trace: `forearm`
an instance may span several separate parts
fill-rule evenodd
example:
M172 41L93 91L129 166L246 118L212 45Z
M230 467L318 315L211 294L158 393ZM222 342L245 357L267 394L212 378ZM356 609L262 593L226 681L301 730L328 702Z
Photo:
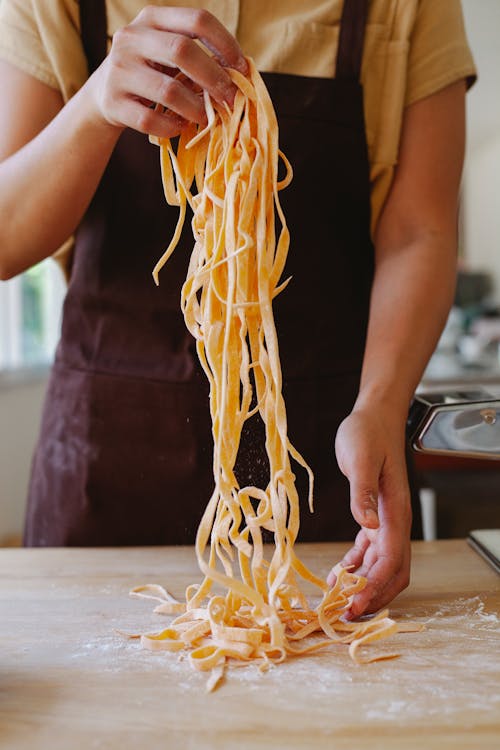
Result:
M0 164L0 273L2 278L10 278L51 254L72 234L82 217L94 193L122 129L111 125L98 115L90 90L92 83L88 82L44 129L31 141Z
M372 293L370 319L360 389L357 406L367 407L372 403L384 404L401 422L406 416L411 398L439 338L453 300L456 269L456 242L454 233L446 234L421 234L403 247L392 249L380 249L377 253L376 269Z
M410 105L405 112L399 159L391 189L375 233L375 274L371 301L370 316L358 407L381 405L384 417L394 415L402 429L407 414L409 403L438 340L453 299L456 275L457 224L458 196L465 141L464 106L465 85L462 80L433 95Z
M370 306L370 314L359 395L353 410L341 424L336 436L336 454L339 466L349 481L353 516L361 527L354 546L344 558L343 564L351 566L368 580L366 588L355 596L350 609L351 617L383 607L409 583L411 507L404 447L405 426L410 401L427 362L437 342L453 298L455 283L456 255L457 198L464 150L464 81L458 82L407 107L405 111L398 161L393 182L375 231L375 273Z
M237 42L215 17L203 9L159 7L145 6L130 24L114 34L110 53L76 96L58 112L61 102L57 94L31 77L0 61L0 162L0 278L8 278L50 254L74 231L89 204L119 136L125 126L159 138L169 138L179 133L186 122L205 123L206 116L202 98L197 92L203 88L219 103L232 103L236 89L225 67L234 67L245 73L248 66ZM155 111L154 102L163 105L165 111ZM208 54L196 41L200 40L213 54ZM175 74L180 69L184 75L181 81ZM39 107L33 100L39 96Z

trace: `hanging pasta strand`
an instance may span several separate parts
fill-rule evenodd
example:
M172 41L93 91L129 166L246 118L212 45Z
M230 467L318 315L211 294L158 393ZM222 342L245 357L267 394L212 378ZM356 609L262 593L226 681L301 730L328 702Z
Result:
M160 141L163 185L167 203L181 207L175 235L152 273L157 284L160 271L176 247L189 203L193 211L194 246L180 300L186 324L195 339L198 355L210 385L210 408L214 446L213 463L214 489L199 526L196 541L197 560L204 577L200 585L188 587L185 604L175 601L161 586L142 586L131 593L161 602L155 612L178 615L169 627L158 633L141 635L142 646L154 650L187 651L194 668L213 671L207 688L212 689L220 682L227 659L258 660L262 669L291 655L310 653L333 643L350 643L350 654L357 662L391 658L395 655L358 656L358 647L396 632L398 627L385 612L361 624L341 621L355 594L366 585L365 579L337 566L335 587L331 588L298 560L293 547L299 530L299 503L291 459L309 474L309 504L312 510L313 474L308 464L288 439L277 334L272 311L273 299L285 289L288 279L280 283L289 246L289 235L278 194L292 179L292 167L278 148L278 125L270 97L253 61L249 59L249 77L229 71L237 90L233 110L213 103L205 92L207 127L189 126L180 137L176 154L169 140ZM268 487L240 486L234 472L243 426L258 411L265 426L269 476ZM323 599L313 610L299 588L298 577L316 585ZM263 530L273 532L274 545L263 545ZM213 583L223 587L227 595L210 596ZM286 170L285 178L278 182L278 163L281 158ZM297 642L316 634L324 635L299 646ZM276 214L280 222L278 232L274 223Z

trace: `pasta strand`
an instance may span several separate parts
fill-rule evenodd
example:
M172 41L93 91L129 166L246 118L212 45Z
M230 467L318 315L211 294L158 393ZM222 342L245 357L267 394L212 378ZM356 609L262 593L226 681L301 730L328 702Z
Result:
M332 589L297 558L294 547L299 528L299 502L291 460L308 473L310 508L313 504L313 474L306 461L288 439L277 333L271 303L290 280L280 283L289 247L289 233L278 195L292 180L292 168L278 146L278 126L271 99L253 61L249 59L249 78L230 70L237 92L232 112L205 97L208 124L203 130L191 125L180 137L176 154L169 140L160 140L163 187L167 202L181 209L175 235L152 273L157 284L160 271L176 247L185 218L187 203L192 207L194 244L180 303L188 329L196 339L198 356L210 384L210 408L214 446L213 469L215 486L197 531L196 556L204 578L200 585L189 587L184 604L176 601L160 586L148 585L134 589L133 594L160 602L155 612L179 615L161 632L141 635L141 644L148 649L176 651L188 648L191 666L200 671L212 671L207 690L220 684L227 660L258 661L263 669L290 656L311 653L333 643L348 643L350 656L357 662L394 657L394 653L366 658L357 653L362 646L397 632L398 627L385 612L360 623L345 623L341 618L367 580L337 565L337 582ZM234 472L243 426L258 414L266 430L265 447L269 463L268 487L240 486ZM297 577L315 586L322 596L320 604L312 610L299 588ZM263 544L263 529L274 533L274 546ZM226 595L211 596L213 583L222 588ZM287 172L278 182L278 165L280 158ZM304 641L318 632L323 638Z

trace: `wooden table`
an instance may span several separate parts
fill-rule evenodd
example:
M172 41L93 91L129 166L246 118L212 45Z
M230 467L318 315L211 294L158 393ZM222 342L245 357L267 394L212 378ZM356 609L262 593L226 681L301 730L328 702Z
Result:
M157 630L166 621L146 601L128 598L128 590L139 583L160 582L180 597L186 585L199 579L192 548L67 549L0 549L0 747L11 750L108 749L124 750L191 749L332 748L402 750L409 748L486 750L500 747L500 636L499 632L500 578L461 540L415 543L412 586L394 602L393 615L427 623L425 632L398 635L379 647L398 647L400 659L363 666L352 664L343 645L314 656L289 661L262 675L252 666L233 670L219 690L208 696L204 690L206 676L196 673L176 655L143 651L136 641L125 641L112 630ZM326 575L331 563L340 558L346 545L303 545L299 555L319 573Z

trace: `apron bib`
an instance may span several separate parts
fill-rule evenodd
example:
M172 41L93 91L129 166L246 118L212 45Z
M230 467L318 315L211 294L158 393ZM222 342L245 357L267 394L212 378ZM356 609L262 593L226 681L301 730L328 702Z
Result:
M180 310L180 290L186 274L193 241L188 220L177 248L162 273L160 288L155 287L150 273L173 233L179 211L166 205L161 184L158 149L141 134L127 129L121 136L99 186L77 232L71 276L64 305L62 333L48 389L30 485L24 542L28 546L109 546L193 543L200 518L213 489L212 458L213 447L208 401L208 385ZM351 540L359 528L350 515L348 482L338 470L333 444L339 423L349 414L357 395L365 341L373 266L373 248L370 236L370 184L360 73L367 0L344 0L335 80L276 74L263 74L278 115L281 147L294 167L294 181L280 195L292 241L284 275L294 278L274 304L291 440L315 472L315 514L308 513L306 472L295 467L302 506L300 541ZM245 426L236 470L240 482L266 485L266 462L262 425L255 419ZM80 2L83 41L91 73L106 54L105 2Z

